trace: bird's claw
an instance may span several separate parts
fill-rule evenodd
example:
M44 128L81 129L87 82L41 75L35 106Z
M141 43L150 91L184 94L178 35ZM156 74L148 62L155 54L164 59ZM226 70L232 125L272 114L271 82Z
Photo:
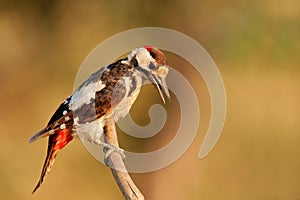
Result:
M96 144L101 145L105 148L103 150L105 154L104 160L107 166L108 164L108 159L110 155L114 152L118 153L122 158L123 162L125 160L126 156L124 150L124 149L117 147L113 145L108 144L98 140L99 141L94 141Z
M107 144L109 146L106 146L107 150L105 152L105 159L104 157L105 163L108 163L108 159L110 155L114 152L118 153L122 158L122 160L125 160L126 156L124 151L125 150L118 147Z

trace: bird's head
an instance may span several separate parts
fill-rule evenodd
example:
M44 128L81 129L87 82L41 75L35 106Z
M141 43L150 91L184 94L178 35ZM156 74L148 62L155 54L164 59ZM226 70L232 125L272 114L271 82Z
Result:
M150 46L143 46L145 47L138 48L134 50L128 55L128 59L136 61L136 65L135 65L137 70L140 71L144 78L149 80L157 89L164 103L165 103L164 93L166 95L169 100L170 96L168 88L166 82L166 78L169 70L168 67L167 61L165 55L158 49L154 47Z

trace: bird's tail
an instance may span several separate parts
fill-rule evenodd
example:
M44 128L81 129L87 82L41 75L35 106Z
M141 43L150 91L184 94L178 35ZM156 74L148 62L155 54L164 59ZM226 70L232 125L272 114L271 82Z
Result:
M29 139L29 143L31 143L36 140L41 138L46 137L54 133L54 130L50 129L52 130L47 130L47 128L43 128L43 129L36 133Z
M45 179L46 175L50 172L58 152L69 142L73 139L72 135L70 133L67 129L63 129L65 130L60 130L49 136L48 147L47 154L40 178L37 184L32 193L34 193L40 186Z

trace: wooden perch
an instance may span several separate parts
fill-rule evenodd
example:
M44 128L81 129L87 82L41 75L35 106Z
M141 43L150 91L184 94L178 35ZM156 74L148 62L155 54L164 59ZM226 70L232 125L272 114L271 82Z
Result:
M124 164L122 157L120 153L116 151L112 151L112 152L108 154L105 162L110 168L114 177L114 178L118 185L126 200L144 200L144 196L143 195L139 190L129 175ZM115 124L113 119L108 119L105 126L104 131L104 141L105 143L115 147L119 148L118 140L117 135ZM109 148L105 147L104 148L104 153L108 152Z

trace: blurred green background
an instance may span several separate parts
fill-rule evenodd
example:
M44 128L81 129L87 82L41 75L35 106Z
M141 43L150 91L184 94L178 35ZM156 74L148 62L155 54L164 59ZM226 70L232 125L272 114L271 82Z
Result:
M113 35L126 30L138 27L153 26L169 28L182 32L192 37L204 47L216 62L223 77L226 88L228 104L226 122L222 136L211 154L203 160L197 159L198 152L208 125L210 114L208 93L204 83L184 60L167 53L170 65L183 73L191 82L197 94L201 108L201 121L197 137L186 153L172 165L156 172L131 175L147 199L155 200L166 199L258 199L295 200L300 198L300 116L300 75L299 71L300 57L300 3L296 0L215 1L154 1L87 1L83 2L66 0L56 1L21 0L17 1L0 1L0 137L0 199L122 199L122 196L108 168L102 165L89 154L79 140L70 143L59 155L52 171L36 194L31 195L32 190L38 180L46 152L47 140L42 140L29 145L27 141L30 136L45 125L60 102L72 92L76 73L82 61L93 48L102 41ZM143 150L156 149L171 140L178 118L178 106L175 101L166 105L172 121L158 136L144 141L121 137L121 146L133 150ZM147 114L140 111L153 102L160 102L158 95L146 102L142 100L155 92L152 87L144 89L133 110L134 118L141 124L149 122Z

